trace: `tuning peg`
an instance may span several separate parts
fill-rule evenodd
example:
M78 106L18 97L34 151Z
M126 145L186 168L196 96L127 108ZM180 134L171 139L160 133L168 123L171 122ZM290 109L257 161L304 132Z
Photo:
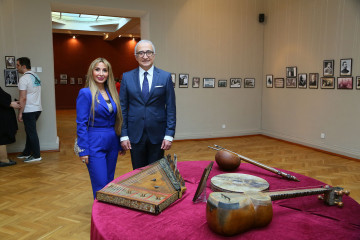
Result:
M320 200L324 200L324 196L322 195L318 195L318 199Z
M344 207L343 206L343 202L335 202L336 205L340 208Z

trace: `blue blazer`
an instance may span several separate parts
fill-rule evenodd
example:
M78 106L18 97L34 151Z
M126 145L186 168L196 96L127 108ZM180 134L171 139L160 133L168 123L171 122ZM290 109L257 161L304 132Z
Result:
M98 96L98 101L95 100L95 118L93 123L93 117L90 111L91 111L92 98L90 88L82 88L79 92L76 102L76 111L77 115L76 119L77 125L78 147L83 151L79 153L79 156L84 156L89 155L89 146L88 131L88 127L106 128L110 128L112 127L115 131L114 127L116 118L117 108L115 103L111 97L109 92L107 91L110 100L113 107L113 112L111 113L109 112L107 104L105 100L100 93ZM118 143L121 141L118 139Z
M174 87L171 78L171 74L155 67L154 68L153 79L148 100L145 102L142 97L139 76L139 67L123 74L120 91L120 99L123 118L122 132L120 136L128 136L131 143L138 143L140 140L144 130L145 129L152 144L158 144L162 142L165 135L174 137L176 124L176 108Z

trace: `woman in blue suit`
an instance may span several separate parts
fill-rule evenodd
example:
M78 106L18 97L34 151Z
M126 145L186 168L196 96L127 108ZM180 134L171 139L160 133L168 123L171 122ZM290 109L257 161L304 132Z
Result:
M76 120L77 124L78 147L80 160L87 165L91 181L94 198L96 197L96 192L101 189L107 184L113 180L119 151L123 154L126 153L121 149L119 137L121 133L122 120L122 116L119 97L116 88L111 66L109 62L103 58L97 58L89 66L85 88L81 89L77 98L76 107L77 116Z

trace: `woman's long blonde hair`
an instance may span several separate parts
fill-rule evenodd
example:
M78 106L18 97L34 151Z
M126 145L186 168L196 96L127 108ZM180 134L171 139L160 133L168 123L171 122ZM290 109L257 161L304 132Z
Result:
M90 65L88 69L86 83L85 82L85 87L89 87L92 97L91 113L93 117L93 121L94 121L95 115L95 105L98 99L99 92L100 92L98 88L94 79L93 72L93 71L97 64L101 62L105 64L108 70L108 78L104 84L105 89L108 89L109 92L116 105L117 109L117 113L116 118L115 127L114 127L117 135L121 135L121 129L123 120L122 115L120 101L118 92L117 92L114 78L111 65L106 59L102 58L96 58Z

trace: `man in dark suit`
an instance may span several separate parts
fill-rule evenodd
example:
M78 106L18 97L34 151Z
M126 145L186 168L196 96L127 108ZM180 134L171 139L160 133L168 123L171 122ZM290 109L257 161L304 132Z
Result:
M123 117L123 121L121 137L121 145L124 150L130 150L133 169L136 169L152 163L160 159L164 156L164 150L170 150L175 133L176 121L176 114L175 93L170 73L154 67L155 51L154 45L149 40L141 40L135 47L135 57L140 67L123 74L122 84L120 91L120 100Z

